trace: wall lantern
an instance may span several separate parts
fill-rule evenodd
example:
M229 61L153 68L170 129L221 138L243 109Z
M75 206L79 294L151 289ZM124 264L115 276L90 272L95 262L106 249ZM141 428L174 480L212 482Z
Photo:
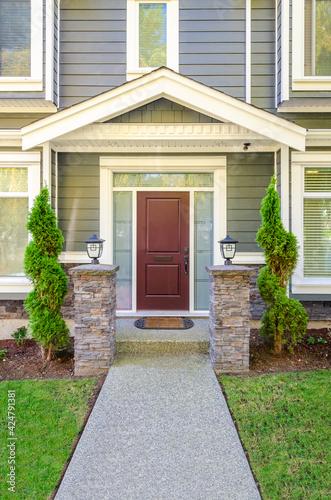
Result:
M236 245L238 241L233 239L227 235L227 237L219 242L220 244L221 253L223 258L226 259L224 263L226 265L232 265L232 263L231 259L233 259L236 253Z
M91 259L91 264L99 264L99 260L97 260L101 257L103 250L103 242L106 240L100 239L94 234L91 238L85 240L85 242L87 246L87 253L89 257Z

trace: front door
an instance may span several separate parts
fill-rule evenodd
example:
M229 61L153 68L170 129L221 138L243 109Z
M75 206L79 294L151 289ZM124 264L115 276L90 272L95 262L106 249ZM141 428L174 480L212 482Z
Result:
M189 310L189 192L137 192L137 310Z

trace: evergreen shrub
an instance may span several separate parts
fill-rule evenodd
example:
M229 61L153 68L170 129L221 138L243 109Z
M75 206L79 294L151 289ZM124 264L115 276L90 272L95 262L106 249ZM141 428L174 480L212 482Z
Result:
M36 198L33 206L28 216L27 228L32 238L26 249L24 261L24 271L34 287L25 301L25 307L29 315L29 326L31 330L31 334L38 344L42 346L44 359L50 360L53 349L66 345L69 340L69 330L64 320L61 316L60 309L67 293L67 277L59 262L58 257L62 250L64 239L60 230L57 226L56 216L50 204L48 189L44 187Z
M300 342L305 333L308 319L307 314L300 302L287 296L287 289L298 260L298 245L296 237L284 228L280 214L280 201L279 196L275 188L277 179L274 175L267 190L267 196L263 199L261 208L262 224L257 234L256 241L264 251L266 266L260 272L257 283L262 297L267 306L262 319L261 334L267 338L272 338L274 353L279 354L282 349L282 345L292 346Z

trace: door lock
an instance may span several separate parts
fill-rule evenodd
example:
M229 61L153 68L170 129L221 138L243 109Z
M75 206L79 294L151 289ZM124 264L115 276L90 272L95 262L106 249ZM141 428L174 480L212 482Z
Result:
M185 247L184 250L184 274L187 275L188 275L188 270L189 254L189 248Z

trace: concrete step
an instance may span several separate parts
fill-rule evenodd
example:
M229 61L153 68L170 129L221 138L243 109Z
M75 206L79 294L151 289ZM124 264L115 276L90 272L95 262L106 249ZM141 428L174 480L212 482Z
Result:
M123 353L140 354L192 354L196 353L201 354L207 354L209 350L209 342L208 319L197 319L193 318L194 324L192 328L185 330L159 330L155 329L151 330L139 329L134 326L135 318L117 318L116 323L116 351L119 355Z

